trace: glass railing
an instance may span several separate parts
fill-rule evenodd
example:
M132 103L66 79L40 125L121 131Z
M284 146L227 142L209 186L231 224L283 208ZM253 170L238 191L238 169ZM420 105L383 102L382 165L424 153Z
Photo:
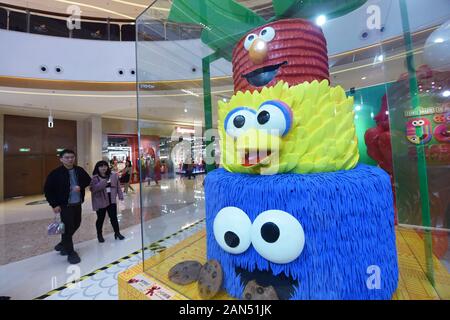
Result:
M68 22L70 16L61 14L56 15L50 12L36 13L29 9L19 10L0 5L0 29L51 36L81 39L117 41L135 41L136 37L136 30L134 20L94 18L85 18L81 17L79 25L70 26ZM142 37L150 41L179 40L196 39L200 38L202 28L197 26L177 24L157 19L151 19L145 29L139 31Z

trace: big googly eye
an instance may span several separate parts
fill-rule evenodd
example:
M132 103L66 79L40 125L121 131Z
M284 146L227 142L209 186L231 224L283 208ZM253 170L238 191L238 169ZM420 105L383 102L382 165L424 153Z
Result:
M423 126L425 123L425 121L423 120L418 120L417 123L418 126Z
M257 128L266 130L273 134L275 132L278 136L283 136L289 132L292 122L292 112L289 106L285 103L281 101L275 100L264 102L260 107L257 112Z
M305 237L303 229L299 221L291 215L284 211L278 210L268 210L257 216L251 228L251 241L254 248L261 256L270 261L275 263L282 264L288 263L296 259L301 253L304 247Z
M249 49L254 41L257 37L257 35L252 33L252 34L247 35L247 36L244 42L244 47L246 50L250 50Z
M275 30L271 27L266 27L261 30L259 35L264 41L268 42L272 40L275 36Z
M412 121L412 125L414 126L418 126L418 121Z
M251 227L251 221L245 212L236 207L226 207L221 209L214 220L213 227L214 236L217 242L223 250L232 254L239 254L245 252L249 247L251 243L250 231Z
M235 138L236 138L252 127L255 123L255 119L256 115L254 110L244 107L240 107L231 111L227 116L224 123L225 129L227 134Z

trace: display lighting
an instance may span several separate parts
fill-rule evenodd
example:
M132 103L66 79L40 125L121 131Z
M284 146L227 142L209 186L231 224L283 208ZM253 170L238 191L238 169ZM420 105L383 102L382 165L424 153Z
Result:
M195 129L191 129L187 128L177 127L176 132L179 133L183 134L184 133L195 133Z
M318 26L322 26L326 23L327 19L325 15L319 15L316 19L316 23Z
M192 91L184 89L181 89L181 91L190 95L192 95L198 97L200 96Z

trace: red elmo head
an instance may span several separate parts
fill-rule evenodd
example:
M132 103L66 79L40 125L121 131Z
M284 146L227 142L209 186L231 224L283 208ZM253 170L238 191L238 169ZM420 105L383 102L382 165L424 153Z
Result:
M321 28L306 20L300 19L289 19L273 22L252 30L243 37L234 48L232 57L234 88L235 92L260 90L265 86L272 86L281 80L287 82L292 86L308 81L329 79L329 71L326 41Z

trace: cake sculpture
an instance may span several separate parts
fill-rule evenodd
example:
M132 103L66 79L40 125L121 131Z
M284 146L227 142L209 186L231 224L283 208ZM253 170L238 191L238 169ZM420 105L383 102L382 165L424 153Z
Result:
M208 173L205 183L207 246L207 259L220 263L223 273L223 287L231 296L242 299L390 299L397 288L398 272L394 226L393 199L389 175L381 169L358 163L359 157L353 119L354 115L352 98L346 96L343 88L329 86L325 39L320 29L306 20L292 19L268 24L252 30L239 41L233 53L233 64L235 91L229 102L219 102L218 125L221 141L221 168Z

